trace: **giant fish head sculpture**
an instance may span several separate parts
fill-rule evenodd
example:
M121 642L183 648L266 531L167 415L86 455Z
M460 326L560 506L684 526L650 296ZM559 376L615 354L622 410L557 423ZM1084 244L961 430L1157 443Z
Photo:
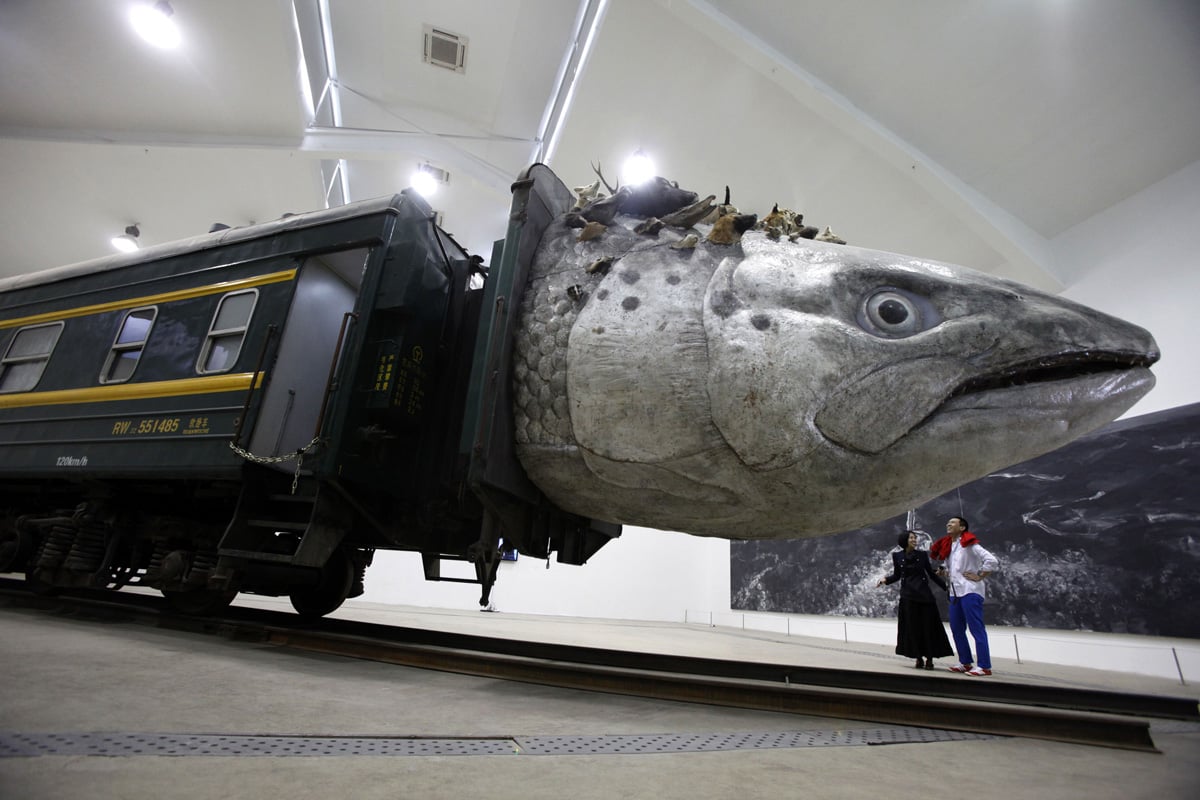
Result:
M730 246L702 239L706 227L638 235L640 218L618 215L601 235L583 241L565 216L547 228L533 261L516 340L514 374L517 454L531 479L560 507L594 518L696 534L742 539L807 537L856 528L896 515L961 484L1063 445L1119 416L1152 387L1157 347L1148 331L1083 306L964 268L844 245L781 240L751 230Z

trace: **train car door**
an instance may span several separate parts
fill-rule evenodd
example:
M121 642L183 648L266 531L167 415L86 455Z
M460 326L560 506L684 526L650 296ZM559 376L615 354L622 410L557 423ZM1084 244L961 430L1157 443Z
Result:
M354 309L364 270L372 251L365 246L344 251L308 256L301 266L291 306L274 351L275 357L247 449L259 457L283 456L307 447L315 437L328 381L345 315ZM291 471L295 469L294 461L276 464L277 469Z

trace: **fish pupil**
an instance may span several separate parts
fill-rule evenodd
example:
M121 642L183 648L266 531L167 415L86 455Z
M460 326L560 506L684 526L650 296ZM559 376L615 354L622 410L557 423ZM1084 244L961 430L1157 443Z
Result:
M877 312L881 319L886 323L890 325L896 325L904 322L908 317L908 311L904 304L896 300L886 300L879 305Z

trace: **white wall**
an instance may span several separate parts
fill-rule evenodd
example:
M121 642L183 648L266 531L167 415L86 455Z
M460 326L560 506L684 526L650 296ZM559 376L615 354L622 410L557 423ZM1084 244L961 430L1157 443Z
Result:
M990 650L994 659L1007 659L1022 663L1045 663L1132 673L1192 684L1200 680L1200 640L1011 627L988 624ZM769 633L889 646L895 645L896 620L841 617L732 612L724 614L689 612L688 622L695 625L762 631Z
M627 526L619 538L606 544L585 566L574 566L520 556L516 563L502 563L491 601L496 608L506 612L640 620L684 621L686 608L730 608L729 541ZM424 582L420 558L414 554L380 552L367 574L365 602L466 609L478 607L479 589L478 585ZM472 574L466 564L446 564L442 574L454 576Z
M1063 296L1144 326L1156 337L1163 359L1153 369L1157 379L1156 387L1126 415L1135 416L1200 401L1200 357L1195 344L1200 337L1198 306L1200 302L1200 160L1138 194L1068 230L1050 243L1066 287Z

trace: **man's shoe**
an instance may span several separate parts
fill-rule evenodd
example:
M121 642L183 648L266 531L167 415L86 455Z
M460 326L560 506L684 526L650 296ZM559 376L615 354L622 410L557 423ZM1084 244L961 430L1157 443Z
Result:
M972 669L971 665L956 664L948 667L949 671L959 673L968 673Z
M923 659L921 658L917 658L915 664L915 668L919 669L923 668Z
M988 676L992 675L992 671L993 670L979 667L975 667L966 671L966 674L972 676Z
M932 659L927 659L924 665L924 669L929 670L934 670L934 665Z

